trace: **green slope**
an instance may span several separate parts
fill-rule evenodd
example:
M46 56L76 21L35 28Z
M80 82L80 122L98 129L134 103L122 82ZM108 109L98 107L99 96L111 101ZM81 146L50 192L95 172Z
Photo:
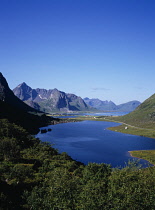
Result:
M146 100L140 105L132 112L128 114L117 118L118 121L124 122L134 126L145 128L149 128L151 129L155 128L155 95L154 93L151 97Z

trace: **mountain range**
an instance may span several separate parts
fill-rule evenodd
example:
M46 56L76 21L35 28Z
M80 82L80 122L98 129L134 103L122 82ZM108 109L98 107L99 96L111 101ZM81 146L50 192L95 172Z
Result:
M57 89L49 89L49 90L37 88L33 89L24 82L13 89L14 94L21 100L33 108L37 110L42 111L47 113L60 112L81 111L94 111L98 110L103 111L119 111L130 112L140 105L140 102L135 100L123 104L117 105L114 102L110 101L103 101L99 99L89 99L88 97L83 99L81 97L77 96L74 94L70 94L60 91Z
M134 110L140 105L140 102L136 100L135 100L125 103L118 105L117 106L114 102L110 101L103 101L99 99L96 98L90 99L87 97L85 98L84 99L85 103L90 106L99 110L104 111L119 111L130 112Z
M14 94L21 100L30 106L40 111L47 112L45 113L60 112L79 111L92 111L95 109L86 104L82 98L77 96L73 94L69 94L58 90L55 88L56 89L51 89L49 90L37 88L38 89L33 89L30 87L24 82L23 83L19 85L14 89L13 90Z

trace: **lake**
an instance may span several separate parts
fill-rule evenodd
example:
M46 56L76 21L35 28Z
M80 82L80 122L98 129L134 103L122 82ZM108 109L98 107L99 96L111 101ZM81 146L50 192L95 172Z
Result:
M78 114L80 113L76 113L72 114L74 113L66 114L65 113L63 114L58 116L58 118L73 118L81 116L120 116L128 114L130 112L99 112L97 113L82 113Z
M43 134L39 133L35 136L43 141L49 142L56 148L61 152L67 152L73 159L81 162L87 165L89 162L104 163L110 164L114 167L124 167L127 162L130 160L136 159L131 157L128 151L137 150L144 150L155 149L155 139L148 138L134 135L125 134L108 130L106 128L119 125L119 123L100 121L80 121L82 122L64 123L55 125L51 125L43 128L51 128L52 131ZM144 160L140 160L140 162L143 166L147 168L148 162Z

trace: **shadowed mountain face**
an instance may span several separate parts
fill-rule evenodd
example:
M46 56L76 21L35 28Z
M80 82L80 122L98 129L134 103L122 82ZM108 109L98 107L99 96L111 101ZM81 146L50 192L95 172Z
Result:
M72 111L89 111L94 110L94 109L88 106L81 97L79 97L73 94L68 94L64 92L60 91L56 89L51 89L49 90L37 88L38 89L33 89L24 83L18 85L13 91L16 96L23 101L32 107L37 109L48 113L61 111L65 112Z
M9 120L10 122L14 122L16 124L20 125L29 131L29 132L34 133L38 131L38 128L43 126L51 122L52 120L52 118L47 117L41 112L40 112L29 106L23 102L17 97L14 94L11 89L10 89L6 80L3 76L1 72L0 75L0 119L5 118Z
M10 105L20 109L24 110L24 111L37 112L36 110L22 102L19 98L15 96L11 89L10 89L6 80L3 76L1 72L0 74L0 100Z
M96 98L92 99L86 98L84 98L85 103L88 104L88 105L100 110L105 111L121 111L128 112L132 111L141 104L140 103L139 101L131 101L123 104L117 105L113 102L111 101L103 101Z

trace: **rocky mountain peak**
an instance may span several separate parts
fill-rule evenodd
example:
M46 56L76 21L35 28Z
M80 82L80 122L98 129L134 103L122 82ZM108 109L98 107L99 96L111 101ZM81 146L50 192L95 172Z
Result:
M19 86L28 86L24 81L23 83L19 84Z
M20 99L33 107L35 103L35 108L36 108L38 104L39 110L44 111L50 113L50 112L67 111L88 111L93 109L90 107L84 102L82 98L77 96L73 94L68 94L64 92L60 91L56 88L47 90L45 89L39 89L41 88L33 89L31 88L24 83L18 85L13 91L16 96Z
M24 82L20 84L16 87L21 88L28 91L31 90L32 90L32 88L28 86L25 82Z
M30 96L29 95L30 92L32 96L32 88L28 86L24 81L23 83L19 84L13 91L16 96L22 100L25 101L29 99L29 97L32 97Z

